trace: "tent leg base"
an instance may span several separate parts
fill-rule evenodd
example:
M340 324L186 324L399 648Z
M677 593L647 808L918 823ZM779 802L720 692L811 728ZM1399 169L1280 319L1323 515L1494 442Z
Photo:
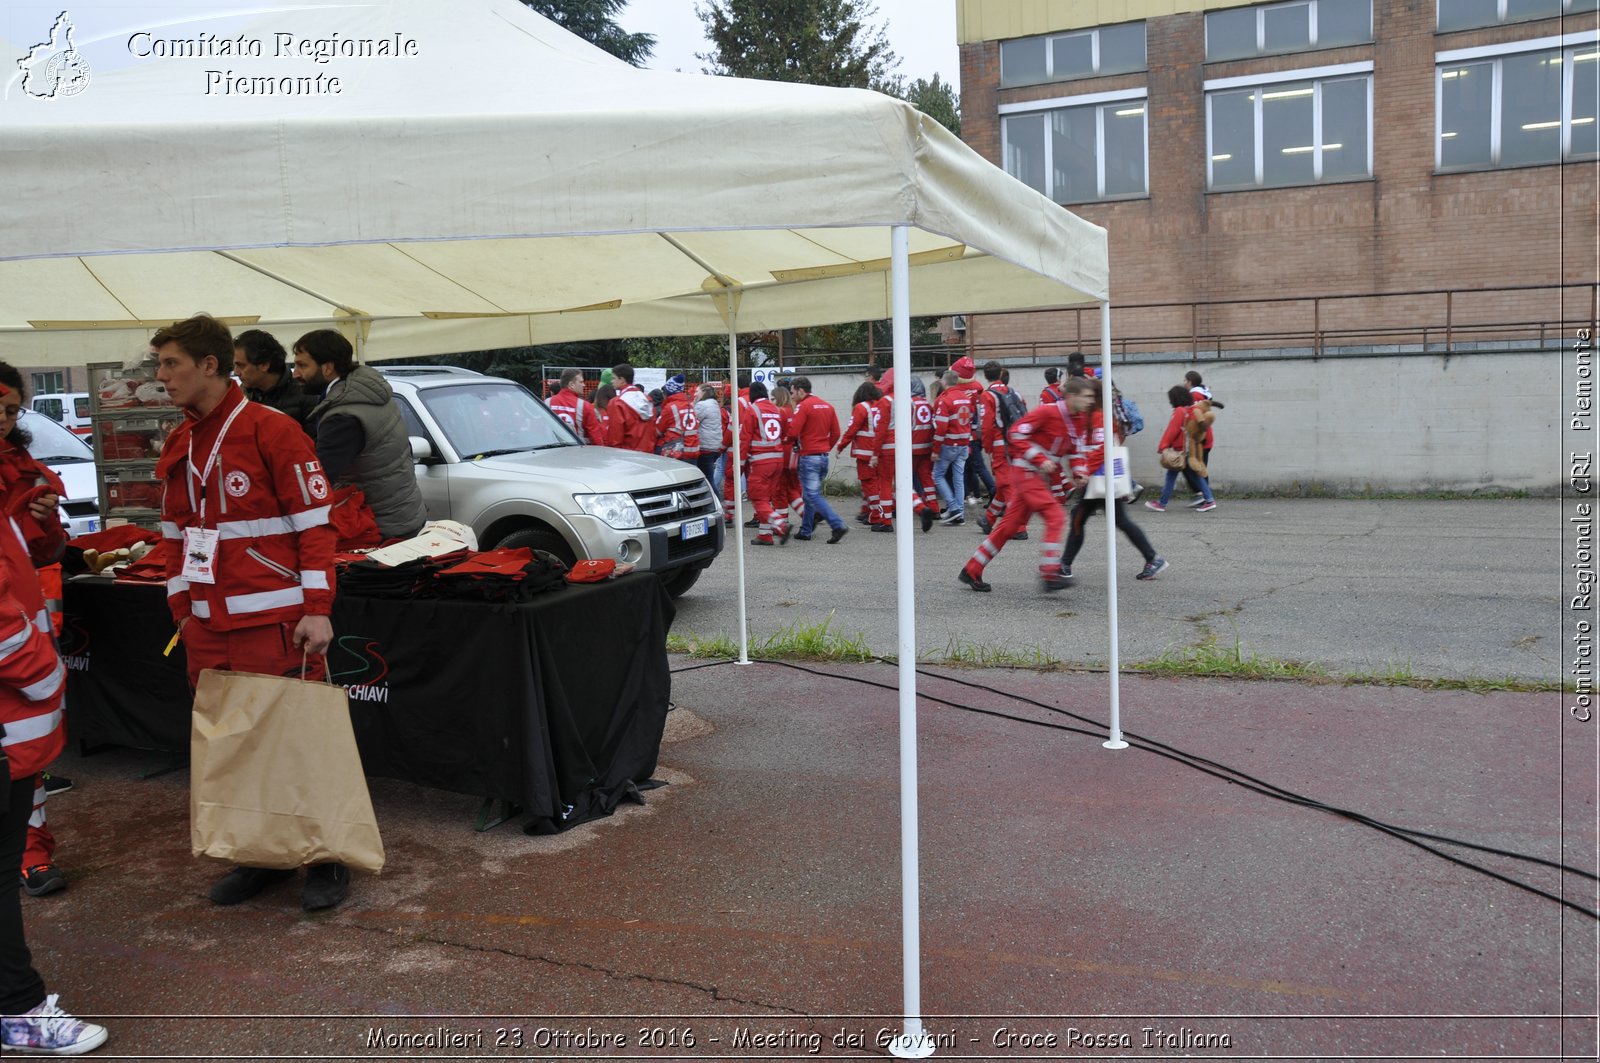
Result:
M477 813L474 829L478 832L487 832L521 813L521 807L503 799L489 797L484 800Z

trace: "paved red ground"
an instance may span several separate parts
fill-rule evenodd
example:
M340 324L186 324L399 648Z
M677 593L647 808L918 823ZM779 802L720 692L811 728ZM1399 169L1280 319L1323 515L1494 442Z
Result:
M879 1030L897 1030L902 1006L896 693L848 680L896 681L887 666L724 666L680 672L660 776L671 782L640 806L553 838L470 830L475 800L383 780L372 787L391 862L336 912L307 917L289 885L233 909L214 909L203 896L217 870L189 856L186 773L140 779L141 756L120 750L63 764L78 786L50 803L70 890L24 903L39 965L66 1007L112 1028L103 1057L816 1058L881 1054ZM942 1058L1168 1056L1595 1058L1596 920L1331 814L1276 800L1140 748L1108 752L1092 737L1038 725L1082 723L995 693L929 678L922 693L1020 717L1025 723L924 701L921 712L922 1007ZM1596 730L1567 718L1561 697L1143 678L1123 681L1125 728L1304 795L1402 825L1596 869ZM988 671L949 674L1099 720L1105 717L1107 677ZM1454 848L1449 851L1592 909L1600 906L1591 879Z

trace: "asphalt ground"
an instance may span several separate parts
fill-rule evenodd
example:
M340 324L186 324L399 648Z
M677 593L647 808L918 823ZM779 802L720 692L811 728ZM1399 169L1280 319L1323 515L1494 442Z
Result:
M937 669L920 680L921 1011L941 1058L1594 1058L1597 937L1594 917L1331 813L1274 798L1150 750L1155 741L1310 798L1406 827L1595 870L1595 728L1568 717L1564 696L1132 677L1121 688L1131 749L1101 748L1104 720L1106 675ZM141 778L150 761L128 750L67 758L60 768L77 786L49 803L69 890L23 901L38 964L67 1008L107 1024L113 1039L96 1058L678 1058L773 1059L882 1057L878 1031L900 1029L902 986L896 669L889 666L712 665L675 658L674 701L657 776L669 783L613 816L554 837L526 837L512 825L474 833L475 799L378 779L371 786L390 861L382 876L358 875L351 900L333 912L305 915L294 884L225 910L204 899L218 868L189 856L186 771ZM1444 851L1592 911L1600 904L1590 877L1443 844Z
M1339 676L1362 674L1557 681L1563 678L1563 503L1558 499L1480 500L1222 500L1214 512L1195 513L1182 494L1164 514L1136 506L1131 512L1171 567L1153 582L1134 580L1143 562L1124 536L1117 536L1121 660L1146 661L1209 642L1223 653L1316 664ZM1073 589L1050 595L1039 590L1037 571L1043 520L1035 516L1026 542L1011 542L985 572L994 592L977 595L957 581L957 573L983 538L974 521L921 533L913 520L902 523L915 545L917 643L919 656L1055 660L1076 665L1104 665L1109 658L1104 514L1091 518ZM777 548L747 546L749 627L755 646L790 628L811 628L826 622L829 631L885 655L896 653L895 536L875 534L851 519L858 499L836 499L852 530L840 544L828 546L822 537ZM677 634L738 638L736 567L732 544L679 605Z
M919 681L921 1011L940 1058L1597 1059L1597 727L1570 714L1571 695L1122 676L1119 689L1129 750L1102 748L1111 678L1106 674L929 667ZM23 902L38 965L67 1009L108 1025L113 1038L96 1058L373 1059L857 1058L883 1055L903 1010L896 669L887 665L734 664L674 658L674 710L647 803L554 837L526 837L515 823L475 833L476 798L372 780L390 861L382 876L358 875L351 899L332 913L303 914L296 883L224 910L204 898L219 869L189 855L187 771L142 776L159 762L125 749L63 760L77 786L49 803L68 890ZM1426 645L1461 674L1500 674L1508 645L1542 662L1557 640L1559 506L1542 502L1272 502L1144 519L1175 568L1153 583L1123 582L1126 657L1183 644L1223 609L1248 651L1354 669ZM922 644L943 647L945 630L982 645L1072 644L1087 662L1104 653L1103 563L1085 551L1082 585L1059 598L1032 586L1034 544L1014 543L991 569L995 593L977 596L952 580L977 533L942 527L917 539ZM860 533L831 548L819 541L768 550L751 589L756 624L829 622L892 650L892 537ZM719 564L680 605L676 631L706 631L731 608L732 565ZM1498 854L1381 830L1308 803L1344 808L1389 824L1505 851Z

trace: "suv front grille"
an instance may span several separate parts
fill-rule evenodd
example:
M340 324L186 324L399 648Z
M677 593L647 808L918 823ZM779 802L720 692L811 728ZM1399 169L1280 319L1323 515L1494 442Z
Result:
M714 494L703 477L692 482L652 490L632 492L631 496L637 505L648 528L675 523L695 517L720 513Z

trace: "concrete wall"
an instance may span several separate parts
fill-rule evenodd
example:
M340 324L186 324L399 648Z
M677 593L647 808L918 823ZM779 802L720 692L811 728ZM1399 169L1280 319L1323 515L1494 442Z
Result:
M1375 356L1248 358L1194 363L1165 359L1115 365L1116 386L1139 405L1147 427L1128 441L1136 477L1149 485L1162 482L1155 449L1171 410L1164 393L1194 367L1227 407L1216 417L1213 483L1220 492L1317 490L1398 492L1508 490L1556 494L1569 475L1562 458L1564 350ZM818 395L834 405L847 425L851 397L863 378L858 372L832 376L810 371ZM1043 386L1043 366L1011 368L1012 381L1033 408ZM853 466L835 459L829 475L853 483ZM919 374L927 384L934 374Z

